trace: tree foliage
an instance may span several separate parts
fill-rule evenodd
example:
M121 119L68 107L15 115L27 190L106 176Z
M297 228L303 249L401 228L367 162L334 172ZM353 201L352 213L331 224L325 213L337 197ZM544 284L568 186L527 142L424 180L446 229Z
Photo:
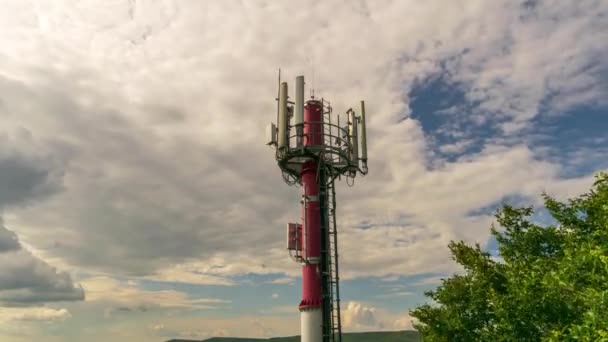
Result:
M435 302L423 305L410 312L419 322L415 326L422 334L425 341L601 341L608 341L608 174L600 173L589 193L562 203L545 194L545 207L558 223L554 226L542 227L531 222L532 208L517 208L505 205L497 211L496 218L502 229L490 228L498 244L501 261L494 260L489 253L482 251L479 245L469 246L462 241L449 243L449 247L455 261L464 267L464 274L445 279L437 289L424 293Z

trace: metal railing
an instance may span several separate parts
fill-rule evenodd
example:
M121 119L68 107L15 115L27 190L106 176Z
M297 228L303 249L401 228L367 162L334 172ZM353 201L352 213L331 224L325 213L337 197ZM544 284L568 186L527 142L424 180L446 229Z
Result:
M302 126L302 132L300 135L295 126L288 127L288 150L293 151L306 149L315 153L322 153L325 161L337 165L343 165L345 166L353 164L350 159L350 155L352 147L349 141L349 137L348 130L335 124L321 121L305 121ZM304 127L306 130L313 129L304 133Z

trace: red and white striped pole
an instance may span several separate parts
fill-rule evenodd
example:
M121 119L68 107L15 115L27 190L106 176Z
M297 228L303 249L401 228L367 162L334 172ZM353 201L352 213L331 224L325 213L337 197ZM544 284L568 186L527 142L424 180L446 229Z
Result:
M348 109L348 128L342 128L330 122L324 122L324 110L331 112L329 104L312 98L304 104L304 76L296 76L296 86L295 103L288 101L288 87L286 82L281 82L279 72L279 83L277 117L277 127L272 122L267 128L268 140L267 145L276 145L275 155L287 184L293 185L299 182L303 187L302 204L302 223L289 223L287 227L287 248L292 259L302 263L302 297L299 307L301 315L301 342L321 342L326 338L341 338L336 245L330 241L336 239L335 230L331 236L327 226L322 235L321 229L325 224L329 225L328 215L320 205L327 204L327 194L319 192L327 187L326 180L340 176L355 177L356 173L368 174L365 123L365 106L361 100L361 116L357 117L352 109ZM296 137L296 146L290 149L290 141ZM361 134L361 157L359 157L359 130ZM325 144L325 128L331 128L327 131L328 145ZM292 128L296 129L296 135L289 135ZM332 128L338 131L336 136L332 135ZM290 125L291 116L294 116L294 125ZM326 162L333 167L322 166ZM329 250L329 245L333 245L334 249ZM329 273L321 275L321 270ZM332 336L323 336L324 332ZM336 138L336 144L331 143Z

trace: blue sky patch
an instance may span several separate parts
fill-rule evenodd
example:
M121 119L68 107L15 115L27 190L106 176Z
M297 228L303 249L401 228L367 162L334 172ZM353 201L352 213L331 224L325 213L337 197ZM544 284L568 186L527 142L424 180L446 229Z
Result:
M562 165L561 177L574 177L584 175L595 170L608 167L608 115L608 107L579 106L564 113L551 113L545 112L538 116L532 121L526 137L529 147L544 159Z
M448 75L444 72L414 86L409 94L410 99L411 117L420 122L431 152L451 163L464 155L480 152L485 141L492 138L498 131L490 121L483 122L475 121L472 115L474 105L467 102L463 89L456 83L450 81Z
M608 155L608 107L590 104L577 106L563 113L550 112L547 104L551 96L546 98L539 114L530 121L525 129L507 137L497 126L504 121L489 115L483 117L481 121L476 119L481 114L476 112L476 104L467 102L462 86L449 80L447 71L428 79L414 86L409 94L412 113L411 117L420 123L430 148L434 155L448 162L455 162L459 157L479 153L487 142L510 146L523 143L534 152L538 159L550 161L562 166L560 176L566 178L584 175L595 170L608 167L608 159L601 157Z

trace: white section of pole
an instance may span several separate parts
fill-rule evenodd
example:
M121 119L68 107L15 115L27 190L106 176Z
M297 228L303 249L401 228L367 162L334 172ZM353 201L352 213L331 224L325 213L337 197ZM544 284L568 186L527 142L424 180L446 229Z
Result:
M322 312L321 308L310 308L301 311L301 342L322 342L323 338L322 333Z

